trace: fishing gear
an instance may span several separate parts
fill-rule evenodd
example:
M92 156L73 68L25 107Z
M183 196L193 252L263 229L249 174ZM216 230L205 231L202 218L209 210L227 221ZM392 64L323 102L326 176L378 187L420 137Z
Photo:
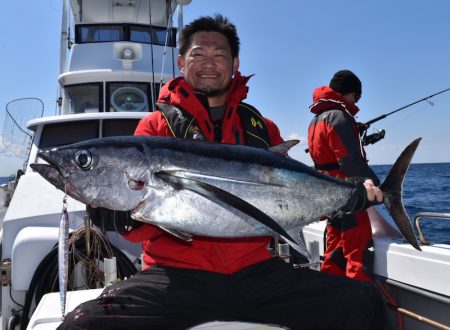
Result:
M382 129L376 132L369 135L365 134L368 132L366 131L365 130L361 139L363 146L366 146L370 144L374 144L379 141L385 137L385 131L386 130Z
M384 138L385 134L385 129L380 130L373 134L367 135L367 131L372 124L387 117L388 116L405 109L411 106L426 100L430 105L434 105L429 99L437 95L441 94L450 90L450 88L441 91L425 97L419 100L413 102L388 113L384 114L369 121L365 123L358 123L359 130L361 138L362 144L365 146L376 143L377 142Z
M59 283L60 299L60 303L62 318L61 320L64 320L66 306L67 284L69 273L69 217L67 209L67 196L65 193L63 200L63 207L61 216L59 229L58 250L58 269Z
M117 265L118 277L123 278L127 278L133 276L137 271L136 267L130 259L118 248L109 242L106 235L101 230L94 227L90 228L91 232L90 242L91 243L89 258L86 247L86 228L81 227L70 234L69 255L69 275L74 272L77 263L84 262L88 258L94 262L115 256L117 259ZM58 244L56 244L46 256L42 260L34 273L25 297L25 302L23 307L20 330L26 330L30 319L31 315L41 299L46 293L59 291L58 256ZM96 277L96 285L99 281L103 286L101 275L97 273L91 275ZM74 283L70 275L68 283ZM86 288L96 288L96 286L89 286ZM87 282L93 283L88 277ZM72 286L70 290L76 290Z
M383 129L379 130L376 132L368 135L367 132L371 125L372 124L389 116L393 114L423 101L427 101L431 105L435 104L429 100L435 96L446 92L450 90L450 88L446 89L430 95L399 108L390 112L379 116L375 118L364 123L357 123L359 129L359 133L361 137L362 146L366 146L370 144L374 144L381 140L385 137L385 130ZM305 153L309 153L309 148L305 149Z

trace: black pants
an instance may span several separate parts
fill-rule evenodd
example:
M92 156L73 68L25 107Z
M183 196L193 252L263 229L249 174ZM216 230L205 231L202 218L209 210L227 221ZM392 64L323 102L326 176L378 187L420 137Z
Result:
M252 266L231 275L226 275L212 272L165 267L154 267L127 280L107 287L99 298L83 303L66 316L65 320L58 329L150 329L167 330L188 329L196 325L210 321L242 321L278 325L294 330L298 329L381 330L389 329L384 301L376 288L369 284L307 269L297 269L279 259L275 258Z

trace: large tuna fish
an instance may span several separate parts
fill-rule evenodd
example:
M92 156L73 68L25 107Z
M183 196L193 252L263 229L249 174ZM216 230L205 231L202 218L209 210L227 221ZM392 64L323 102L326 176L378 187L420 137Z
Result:
M96 139L41 152L37 155L49 164L31 164L32 168L57 187L75 199L84 203L115 210L131 210L134 219L154 224L178 236L188 239L191 234L216 237L241 237L280 234L289 240L298 242L298 237L292 238L302 227L348 205L355 193L355 183L336 179L322 174L299 162L283 155L295 142L287 142L267 150L237 145L228 145L160 137L141 137L132 136ZM404 236L415 248L420 249L401 200L401 190L403 179L420 139L416 139L406 148L392 168L381 188L385 197L384 203Z

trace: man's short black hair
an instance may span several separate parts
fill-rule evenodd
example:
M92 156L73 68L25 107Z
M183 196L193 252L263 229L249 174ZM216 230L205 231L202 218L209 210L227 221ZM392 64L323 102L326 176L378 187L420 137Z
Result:
M240 42L235 25L231 23L228 19L217 13L214 17L206 16L201 17L193 21L189 24L181 31L179 39L179 51L180 55L184 56L191 45L192 41L192 37L194 33L201 31L214 32L218 32L224 35L227 39L231 50L232 58L238 57L239 53Z

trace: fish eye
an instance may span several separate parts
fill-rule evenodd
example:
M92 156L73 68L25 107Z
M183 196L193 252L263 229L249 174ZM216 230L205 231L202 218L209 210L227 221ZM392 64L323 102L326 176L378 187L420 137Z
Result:
M92 164L92 156L90 152L86 150L78 150L74 155L74 159L76 163L81 169L86 170L90 169L90 168Z

